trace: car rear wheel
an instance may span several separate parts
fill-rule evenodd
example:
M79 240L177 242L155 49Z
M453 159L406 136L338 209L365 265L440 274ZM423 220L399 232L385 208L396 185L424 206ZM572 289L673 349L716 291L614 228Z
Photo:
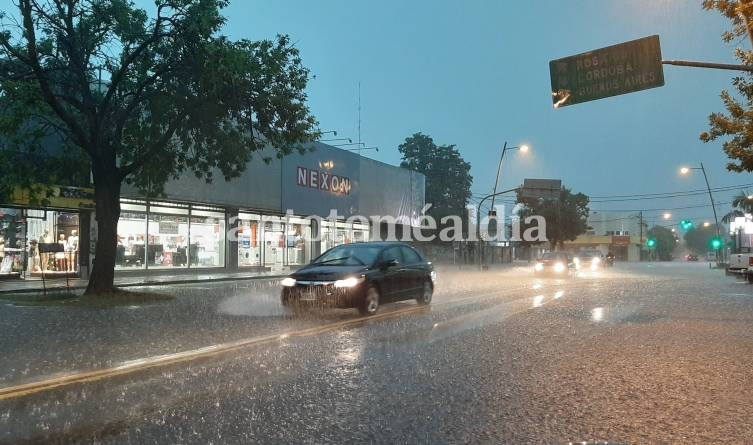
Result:
M746 275L748 283L752 283L753 285L753 274L749 273L746 274Z
M433 286L428 280L424 282L423 287L420 295L416 299L419 305L428 305L431 303L433 294Z
M364 315L375 315L379 307L380 301L380 294L378 289L374 286L370 286L367 290L363 300L359 308L360 313Z

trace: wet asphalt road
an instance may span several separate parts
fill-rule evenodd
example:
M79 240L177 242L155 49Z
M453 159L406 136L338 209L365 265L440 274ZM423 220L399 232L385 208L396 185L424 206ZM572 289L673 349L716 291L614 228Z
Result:
M412 302L382 307L396 316L344 329L325 329L333 323L359 318L355 311L331 310L305 312L287 311L278 304L276 290L259 283L188 286L164 290L180 295L175 301L142 307L101 309L2 307L0 318L3 387L25 382L56 372L110 366L122 361L273 333L284 334L319 325L323 331L301 337L293 336L211 357L0 402L0 443L487 443L566 443L571 440L595 440L625 443L752 443L753 427L753 288L701 263L618 264L612 271L570 279L537 279L525 268L486 272L443 270L432 307L415 311Z

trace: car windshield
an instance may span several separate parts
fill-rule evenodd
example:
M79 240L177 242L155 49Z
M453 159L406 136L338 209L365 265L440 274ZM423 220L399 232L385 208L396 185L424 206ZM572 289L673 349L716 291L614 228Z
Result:
M350 266L357 266L372 265L375 263L381 249L379 247L365 244L360 245L345 245L336 247L326 252L311 263L317 265Z

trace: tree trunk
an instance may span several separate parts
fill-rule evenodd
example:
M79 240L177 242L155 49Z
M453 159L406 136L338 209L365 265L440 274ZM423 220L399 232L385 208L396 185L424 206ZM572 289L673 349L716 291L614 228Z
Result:
M96 211L97 237L94 262L85 295L93 295L115 291L114 282L114 271L116 258L117 238L117 225L120 215L120 192L121 186L116 169L113 162L111 167L95 164L93 171L94 176Z

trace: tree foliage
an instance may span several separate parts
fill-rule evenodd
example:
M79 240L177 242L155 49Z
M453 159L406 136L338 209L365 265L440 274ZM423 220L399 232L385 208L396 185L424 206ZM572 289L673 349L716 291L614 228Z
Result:
M521 224L521 236L528 228L536 226L536 223L526 224L525 219L534 215L543 216L546 222L546 236L552 248L561 247L565 241L570 241L574 240L588 229L587 220L590 211L588 206L589 202L589 197L582 193L574 193L569 189L563 186L560 192L559 199L536 199L523 197L519 190L517 200L524 206L518 213ZM529 242L524 240L523 245L536 244L540 242Z
M437 146L430 136L418 132L406 139L398 148L402 156L401 167L420 172L426 176L426 204L433 204L427 213L436 219L438 224L443 216L456 215L464 219L466 207L471 197L471 187L473 179L470 173L471 165L463 159L455 145L447 145Z
M748 72L734 78L732 84L737 94L736 96L725 90L721 94L722 102L726 112L714 112L709 117L710 129L699 136L703 142L710 142L719 139L724 140L723 149L731 161L727 165L728 170L736 172L748 172L753 171L753 73ZM746 36L753 44L753 2L747 1L717 0L703 0L704 9L717 11L730 20L733 28L722 35L724 41L729 43ZM744 65L753 66L753 52L739 47L735 49L735 57Z
M218 171L226 180L240 175L256 150L270 146L282 157L316 136L316 122L307 108L305 90L310 74L287 36L279 36L275 41L232 41L218 33L226 21L221 12L228 0L155 0L156 15L151 17L130 0L17 0L15 11L0 13L0 136L1 191L32 182L53 183L91 169L95 186L98 238L94 269L88 290L107 290L112 284L120 191L122 183L133 183L147 195L159 194L165 182L187 170L211 182ZM53 161L57 158L73 162L72 171ZM45 138L56 138L54 150L42 143Z
M668 228L661 226L653 226L648 232L648 238L657 240L654 248L655 256L658 259L662 261L670 261L677 244L677 239L674 233Z
M694 253L705 255L710 249L711 238L716 237L716 229L712 226L707 227L700 227L692 229L685 233L683 237L687 248Z

